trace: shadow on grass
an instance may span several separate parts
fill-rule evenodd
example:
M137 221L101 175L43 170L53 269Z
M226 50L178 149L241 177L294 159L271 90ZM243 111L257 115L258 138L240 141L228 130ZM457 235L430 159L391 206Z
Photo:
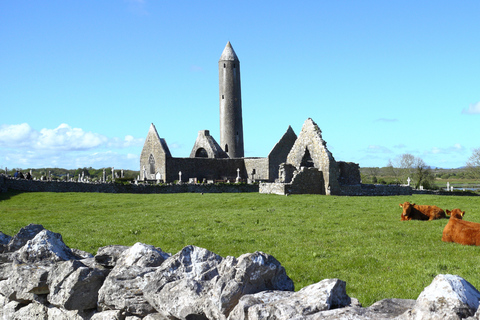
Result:
M14 197L15 196L19 195L25 192L21 191L16 191L10 190L6 192L0 192L0 202L4 200L8 200Z

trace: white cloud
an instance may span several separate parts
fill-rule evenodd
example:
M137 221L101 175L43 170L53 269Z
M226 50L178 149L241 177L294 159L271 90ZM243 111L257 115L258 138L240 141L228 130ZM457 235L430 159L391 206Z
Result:
M480 102L476 102L478 103L472 104L470 105L468 109L467 108L462 110L462 114L480 114Z
M375 145L369 145L367 149L367 153L384 153L382 154L392 153L392 151L386 147Z
M19 147L31 145L31 141L34 141L38 139L39 133L26 123L15 125L4 125L0 126L0 146L9 147Z
M40 130L40 135L36 142L36 148L41 149L72 150L86 150L95 148L107 142L108 138L100 134L84 131L80 128L73 128L66 124L61 124L60 126L54 129L47 129L45 128Z
M429 151L426 152L426 154L446 154L459 153L463 153L467 150L461 144L457 143L452 146L440 148L441 147L434 147Z
M125 148L137 146L141 146L145 143L143 138L135 138L131 135L127 135L123 140L119 138L113 138L109 140L107 146L111 148Z
M133 154L131 148L143 146L144 139L127 135L123 138L109 138L99 133L87 132L80 128L73 128L66 124L62 124L53 129L45 128L38 131L26 123L15 125L0 125L0 167L15 167L22 168L61 167L65 168L114 166L120 168L137 169L139 155Z

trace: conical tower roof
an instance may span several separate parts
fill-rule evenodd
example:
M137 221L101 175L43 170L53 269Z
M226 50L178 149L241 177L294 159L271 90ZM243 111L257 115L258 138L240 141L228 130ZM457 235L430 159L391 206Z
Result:
M228 42L220 58L220 61L237 61L239 60L230 42Z

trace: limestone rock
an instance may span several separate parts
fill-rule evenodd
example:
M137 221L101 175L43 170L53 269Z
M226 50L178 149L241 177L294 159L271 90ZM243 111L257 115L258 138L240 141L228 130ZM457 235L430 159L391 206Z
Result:
M103 247L99 248L95 257L96 262L104 266L109 268L113 268L115 266L116 262L122 253L124 251L128 249L129 248L128 246L114 245L110 245Z
M338 308L342 308L351 304L351 298L346 294L346 286L345 282L337 279L327 279L317 283L306 287L295 293L291 292L280 294L277 292L261 292L257 294L244 296L236 307L229 316L230 320L237 319L262 320L273 319L290 319L303 317L323 311Z
M65 261L76 258L73 253L64 243L60 234L44 229L35 235L33 239L27 241L14 255L17 260L28 263Z
M393 319L400 320L399 316L414 306L416 300L402 299L384 299L377 302L367 308L363 308L358 305L354 305L320 312L310 315L302 317L294 317L293 319L298 320L302 319L307 320L349 320L353 319L358 320L395 320Z
M161 265L169 255L158 249L153 246L137 243L134 246L124 251L119 257L114 268L108 276L99 292L98 306L102 310L116 309L120 310L124 310L134 315L145 316L150 313L155 312L155 309L147 302L143 296L143 289L146 285L149 278L148 275L156 270L154 267Z
M287 276L285 270L278 261L273 256L257 251L258 252L243 254L237 259L230 257L225 258L219 268L220 278L214 282L213 293L209 298L211 304L216 307L211 310L217 310L223 315L227 317L243 295L256 293L267 290L294 291L294 286L293 281ZM213 313L213 317L221 315Z
M110 311L105 311L96 313L89 319L91 320L124 320L125 318L125 316L121 311L117 310L108 310Z
M153 267L160 266L170 255L158 249L151 245L148 245L137 242L133 246L122 252L117 261L116 265L123 267L128 267L136 265L142 267Z
M33 302L19 309L12 314L11 317L6 318L6 319L17 320L23 320L27 319L32 320L48 320L48 309L45 305ZM5 319L5 314L4 317Z
M180 252L166 260L154 273L144 290L145 299L161 314L172 318L185 319L193 318L204 319L225 319L241 297L246 294L267 290L293 290L293 282L287 277L284 269L276 259L269 255L259 252L240 256L238 260L233 257L223 258L205 249L192 246L187 246Z
M152 313L143 318L142 320L169 320L172 319L159 313Z
M204 313L203 301L208 292L206 283L218 275L217 268L223 258L205 249L194 246L187 246L178 253L169 258L151 275L151 279L147 284L143 290L146 300L161 313L181 319L186 319L187 316L200 315Z
M49 291L48 300L52 305L69 310L84 310L96 308L97 304L98 292L106 276L101 270L94 269L90 269L80 262L76 260L72 260L64 262L59 262L51 272L48 281Z
M102 310L111 310L113 309L126 311L134 315L145 316L155 311L152 305L148 303L144 297L143 290L149 280L148 275L154 272L155 268L148 267L144 268L137 266L133 266L131 267L115 268L107 277L103 285L99 291L98 302L98 307Z
M28 241L34 238L40 231L44 230L44 227L41 225L33 224L29 224L29 225L23 228L21 228L19 232L12 238L8 244L7 249L8 252L12 252L17 250L24 246L27 242Z
M94 258L94 257L91 253L83 251L78 249L72 248L71 250L74 255L76 259L80 260L85 259Z
M480 292L468 282L459 276L446 274L445 276L441 274L436 276L430 285L424 289L417 299L414 309L404 314L405 319L413 319L417 320L430 319L452 319L462 319L474 315L479 306Z
M52 265L17 264L12 264L9 274L4 275L9 279L0 281L0 294L11 300L17 301L21 303L29 303L36 300L42 301L42 298L38 296L48 294L47 278Z
M89 312L85 313L81 311L77 310L66 310L61 308L53 307L49 307L48 309L47 316L48 314L48 319L61 320L79 320L90 319L91 315L95 312Z
M20 309L23 305L16 301L11 301L5 304L0 312L0 314L2 317L2 319L13 319L13 316L16 311Z
M7 235L0 231L0 253L3 253L7 248L8 244L10 241L12 237Z

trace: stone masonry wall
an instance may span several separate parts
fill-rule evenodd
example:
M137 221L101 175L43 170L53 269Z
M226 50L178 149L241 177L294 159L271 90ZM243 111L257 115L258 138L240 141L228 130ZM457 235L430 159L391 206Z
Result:
M203 193L225 193L248 192L258 192L258 185L252 184L192 184L170 185L151 185L137 184L126 185L111 183L86 183L68 182L46 181L23 180L19 179L7 178L0 174L0 192L5 192L8 190L12 190L30 192L86 192L109 193Z
M69 248L63 241L61 234L45 229L42 225L30 224L11 237L0 231L0 319L111 320L272 320L356 319L361 320L381 319L402 320L462 319L480 320L479 306L480 292L470 283L458 275L440 274L420 294L416 300L388 298L376 302L369 307L363 307L357 299L346 294L347 283L339 279L325 279L294 292L294 283L281 263L270 254L259 251L243 254L238 257L229 256L223 257L204 248L188 245L174 254L164 252L161 248L138 242L131 246L113 245L99 248L95 256L81 250Z
M301 164L307 150L308 150L313 161L314 167L323 172L325 184L325 189L327 194L338 194L339 192L338 176L339 172L337 164L331 153L326 147L326 143L322 138L320 129L312 119L307 119L305 122L299 135L287 158L287 163L291 164L298 168L302 166Z

